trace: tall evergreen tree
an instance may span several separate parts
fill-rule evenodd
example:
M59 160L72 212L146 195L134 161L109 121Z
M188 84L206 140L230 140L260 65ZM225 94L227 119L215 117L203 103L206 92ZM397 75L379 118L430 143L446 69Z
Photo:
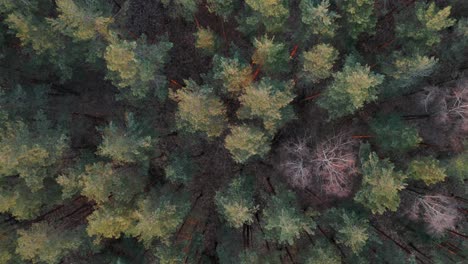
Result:
M381 84L384 78L382 75L371 72L369 66L363 66L352 57L348 57L342 71L334 74L334 79L332 83L325 91L318 101L317 104L328 111L330 119L336 119L353 113L362 108L364 104L373 101L377 99L377 86Z
M371 152L369 144L363 144L360 151L363 178L360 190L355 195L354 200L360 203L370 210L375 214L381 214L387 211L396 211L400 203L399 191L403 190L406 185L404 181L407 177L400 172L394 170L394 165L387 159L380 160L375 152Z
M216 192L215 201L218 211L226 221L228 225L235 228L239 228L246 224L248 225L253 223L254 219L254 215L258 209L253 199L253 191L252 184L245 179L247 178L237 178L232 180L226 189Z
M300 238L302 234L307 233L311 234L315 228L315 222L304 214L298 207L295 194L290 191L284 190L268 199L266 207L263 211L263 226L265 230L265 235L268 240L276 241L281 244L286 244L293 245L296 239Z

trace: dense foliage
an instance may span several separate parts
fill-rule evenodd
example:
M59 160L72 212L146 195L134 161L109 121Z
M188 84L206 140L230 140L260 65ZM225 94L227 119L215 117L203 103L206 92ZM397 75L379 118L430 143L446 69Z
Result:
M468 104L468 2L464 0L57 0L0 0L0 264L21 263L147 263L296 264L381 263L401 264L428 263L466 263L467 256Z

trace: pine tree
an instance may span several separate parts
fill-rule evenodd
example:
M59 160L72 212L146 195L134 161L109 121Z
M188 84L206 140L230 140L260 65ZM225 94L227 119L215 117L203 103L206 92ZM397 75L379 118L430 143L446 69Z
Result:
M422 138L418 135L418 130L414 127L405 125L401 117L395 114L389 115L381 115L371 121L370 126L371 130L375 135L375 140L378 145L382 151L389 153L396 154L401 154L415 148L422 142Z
M18 258L18 257L15 253L17 237L16 233L12 227L9 227L4 224L0 227L0 263L2 264L15 263L15 262ZM0 219L3 221L7 218L5 217L1 217Z
M245 2L251 15L245 18L245 26L240 28L240 32L248 32L253 29L255 29L259 25L263 25L267 32L277 32L281 30L284 24L289 16L288 1L286 0L246 0Z
M375 26L377 21L376 17L374 13L374 0L340 0L339 3L343 11L347 15L345 16L347 24L349 28L349 32L350 36L354 39L358 38L359 34L365 32L369 34L375 34Z
M239 98L241 106L237 112L237 116L241 119L247 119L260 118L263 122L264 128L272 135L282 126L288 121L294 118L294 113L291 105L289 105L294 99L293 89L294 85L292 81L288 82L284 82L274 81L268 78L264 78L259 82L253 83L245 88L245 92Z
M237 9L238 1L234 0L207 0L207 6L208 10L212 13L214 13L221 17L226 21L227 21L229 17L233 12L236 7Z
M304 262L302 263L309 264L338 264L342 263L340 255L336 251L329 242L325 241L317 241L317 245L312 246L308 249L306 257L304 257Z
M455 24L455 19L449 18L451 10L450 5L441 10L437 8L434 2L428 4L421 2L417 2L415 6L415 17L404 12L399 19L405 19L405 23L397 23L396 30L397 36L406 41L405 46L413 50L424 50L425 47L429 48L439 43L441 38L439 32ZM413 20L407 18L412 16Z
M389 81L381 90L382 95L386 97L395 96L399 95L405 92L410 92L412 86L431 74L435 69L438 62L437 58L419 55L407 56L403 56L401 53L397 52L393 54L393 61L391 65L387 66L384 70L389 78L390 77Z
M338 58L338 51L329 44L318 44L310 50L303 53L303 62L302 75L304 79L313 83L316 83L331 76L332 72L333 65Z
M274 38L270 38L265 35L259 39L255 38L253 44L255 48L255 52L252 56L252 62L260 66L262 70L268 73L272 73L285 72L289 70L288 63L289 59L289 55L285 45L281 43L275 43Z
M54 19L48 19L48 21L52 26L56 30L79 41L84 41L94 39L98 33L98 25L101 23L112 23L112 19L110 16L111 7L104 1L93 1L61 0L55 0L57 7L58 17Z
M249 64L242 62L238 55L232 58L228 58L222 57L215 55L213 59L213 65L214 79L223 81L221 82L226 91L234 95L238 95L244 92L245 88L250 85L253 80L252 68Z
M352 57L348 57L342 71L334 74L334 79L332 83L325 91L317 102L318 105L328 111L330 119L336 119L347 115L352 114L364 106L363 104L376 100L377 96L377 86L383 82L383 77L382 75L371 72L369 66L363 66Z
M146 96L151 92L156 94L160 99L164 99L166 92L165 77L161 75L161 71L166 60L168 52L173 44L162 39L159 43L150 45L146 44L146 37L142 37L136 41L129 41L120 39L113 34L111 42L107 47L105 51L104 58L106 62L108 71L107 78L111 80L114 85L121 89L130 88L131 91L126 93L136 98L142 98Z
M55 52L60 49L62 44L58 35L58 34L50 29L45 21L38 21L39 19L31 15L26 15L16 12L8 15L5 20L6 24L16 33L16 37L21 40L21 45L24 47L31 46L34 51L39 54L47 52ZM52 40L58 40L56 41L50 41Z
M118 239L124 233L128 233L130 229L133 225L135 220L132 214L132 209L124 205L112 204L108 203L98 207L94 210L92 214L87 217L88 224L86 229L88 236L94 236L98 242L104 238L109 238Z
M408 170L408 174L409 178L416 180L421 180L427 185L431 185L439 182L443 182L446 177L445 169L441 167L439 161L431 157L423 157L425 158L414 159L410 164Z
M230 133L226 137L224 143L226 149L229 150L234 160L239 163L244 163L252 157L254 156L263 157L269 152L270 148L269 142L270 140L268 136L263 132L256 127L245 125L231 127Z
M360 151L363 178L360 190L355 195L354 200L360 203L370 210L374 214L382 214L388 210L392 211L396 211L400 202L399 191L403 190L406 184L404 182L406 176L401 173L394 170L394 165L387 159L380 160L375 152L371 152L369 144L363 144Z
M18 175L32 191L37 191L43 188L43 182L45 178L54 176L57 165L61 163L61 159L67 149L67 138L62 130L53 128L49 122L41 112L39 112L33 125L29 126L21 120L7 120L1 124L2 130L0 134L0 177L6 177Z
M82 186L81 194L100 204L107 202L111 199L121 202L129 202L135 195L143 190L145 182L145 178L137 168L127 168L123 167L119 168L115 168L109 163L106 164L101 162L86 166L85 171L80 178L80 183Z
M23 182L14 180L4 179L0 181L0 213L9 213L18 220L31 220L38 216L43 211L48 209L57 203L61 201L60 189L58 185L56 185L54 181L46 178L44 184L48 187L32 192L31 189Z
M101 156L110 158L115 164L130 164L143 163L147 161L155 139L151 135L150 129L135 119L133 113L129 113L126 115L125 126L120 125L120 126L111 121L108 126L100 129L103 140L98 149L97 154Z
M199 0L160 0L163 5L168 11L170 15L174 18L181 17L186 20L189 21L193 21L194 16L196 12L198 9Z
M174 193L160 193L152 192L143 199L138 202L138 209L133 213L137 222L130 232L134 236L138 238L138 240L143 242L148 247L155 239L158 239L164 243L168 243L169 239L172 235L182 223L190 207L185 197L181 197Z
M210 55L214 54L216 50L219 45L219 41L217 36L215 34L210 28L206 28L200 27L195 34L194 34L196 38L195 43L195 47L202 50L206 54Z
M245 179L247 178L234 178L224 190L216 192L215 201L218 211L230 227L239 228L246 224L248 225L253 223L254 219L254 215L258 209L253 199L253 191L252 184Z
M330 225L337 231L336 238L338 243L346 246L351 249L354 254L360 253L369 240L369 229L370 227L367 219L358 216L355 212L351 211L347 211L344 209L337 209L333 208L327 212L327 216L330 220L331 224Z
M323 0L319 3L313 0L301 0L299 7L301 11L301 20L306 26L307 32L318 35L326 37L333 37L338 27L337 20L340 16L335 12L330 10L330 4L329 0Z
M166 166L165 171L166 177L170 182L175 183L179 183L188 184L191 180L194 174L198 167L189 156L187 153L174 153L169 160L169 164Z
M163 245L156 247L155 251L155 255L158 259L160 264L173 264L184 263L186 256L182 245L170 245L168 246L163 244Z
M83 242L84 238L83 239L84 231L80 228L73 230L65 230L61 228L57 228L45 222L38 223L34 223L28 230L20 229L16 232L18 233L17 247L16 251L24 261L31 261L34 263L42 262L51 263L60 263L63 257L67 255L72 251L78 250Z
M178 128L190 132L201 132L205 134L209 137L219 137L225 128L227 120L225 107L222 103L221 100L212 93L212 88L208 86L200 86L191 80L185 81L186 86L170 94L171 99L178 102L177 123Z
M466 151L462 153L449 159L446 166L447 175L456 179L462 182L466 179L468 179L468 151L467 153Z
M270 197L267 201L266 207L263 211L263 227L265 231L265 235L267 239L282 244L286 244L293 245L298 238L305 232L311 234L315 228L315 222L298 209L296 197L292 191L282 190L278 194Z

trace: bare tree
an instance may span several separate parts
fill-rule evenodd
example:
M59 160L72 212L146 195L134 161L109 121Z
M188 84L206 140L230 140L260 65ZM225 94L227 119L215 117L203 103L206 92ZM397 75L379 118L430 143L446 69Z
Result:
M356 164L357 156L353 148L355 143L350 135L345 133L340 133L317 144L315 148L311 151L307 144L308 139L300 139L295 142L288 144L286 148L287 156L286 160L283 164L284 172L294 186L301 188L312 187L317 187L326 194L341 197L349 195L351 190L352 178L357 172Z
M299 188L304 188L311 184L312 177L310 169L311 169L309 160L311 155L310 150L307 143L309 138L303 137L299 138L292 142L288 142L284 148L287 156L284 163L282 165L285 174L288 178L292 185Z
M440 137L440 133L445 133L447 142L454 150L460 151L461 142L465 139L468 132L468 78L462 78L449 87L427 87L419 95L418 101L420 102L425 111L431 118L433 122L433 126L428 126L428 130L426 132L425 138L429 138L434 137L434 142L441 143Z
M454 87L449 89L445 89L437 87L426 87L422 93L421 103L423 104L426 113L432 113L436 118L436 119L442 123L452 122L458 119L465 121L468 119L468 79L465 78L458 81Z
M436 234L442 234L445 230L454 228L459 218L459 214L457 210L457 202L453 199L449 197L442 195L418 195L410 209L408 213L409 218L413 220L422 220L427 223L430 232Z
M357 156L353 149L355 143L349 134L341 133L318 144L312 154L312 161L311 159L313 173L317 178L323 191L327 194L343 197L349 195L351 190L352 178L357 172L356 164Z

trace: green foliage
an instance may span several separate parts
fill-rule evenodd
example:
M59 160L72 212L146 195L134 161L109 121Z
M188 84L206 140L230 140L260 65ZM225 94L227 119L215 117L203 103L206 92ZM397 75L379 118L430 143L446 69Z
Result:
M82 230L81 229L75 230L65 230L56 228L44 222L34 223L28 230L21 229L17 231L18 235L17 246L16 252L20 255L23 260L27 261L31 261L34 263L42 262L51 263L60 263L63 257L67 255L72 251L76 251L82 243L83 239L81 234Z
M200 27L195 34L194 34L196 38L195 43L195 47L202 50L207 54L214 54L218 45L219 41L217 37L213 31L211 29L207 28Z
M253 223L254 219L254 215L258 209L258 206L256 206L253 198L253 191L252 184L248 182L245 178L235 178L230 183L226 189L221 191L216 192L215 203L220 214L226 221L229 226L236 228L240 228L245 224L249 225Z
M395 114L389 115L381 115L371 121L370 126L371 130L375 135L375 140L378 145L382 151L395 154L399 154L404 153L412 149L416 148L418 144L422 142L422 138L419 135L417 129L411 126L407 126L403 121L400 116Z
M87 217L88 225L86 231L89 236L95 236L98 242L103 238L111 238L118 239L122 233L127 233L132 226L134 221L131 209L125 206L121 206L113 204L105 204L95 209L92 214Z
M333 37L338 26L335 20L341 17L335 12L330 10L330 4L329 0L322 0L319 4L312 0L301 0L299 7L301 11L301 21L307 26L307 31L317 35L328 37Z
M360 151L363 178L360 190L356 194L354 200L360 203L372 211L373 214L382 214L388 210L392 211L396 211L400 202L399 191L404 189L406 184L403 182L407 177L400 172L394 171L394 165L387 159L380 160L376 153L370 151L370 146L367 144L363 144Z
M98 36L98 27L100 23L111 23L113 18L110 18L110 8L105 1L99 1L55 0L57 7L58 17L55 19L48 19L48 21L52 26L56 30L79 41L83 41L90 40Z
M284 25L286 21L289 16L288 1L286 0L246 0L245 2L252 14L246 18L247 27L255 27L260 24L264 26L267 32L277 32L282 30Z
M177 197L178 195L174 193L170 194L165 193L160 194L153 192L142 200L138 202L138 209L133 213L137 222L130 232L134 236L138 238L138 240L143 242L145 246L149 246L153 240L158 239L167 244L172 235L182 223L190 207L190 203L183 197Z
M55 12L61 13L63 15L60 10L54 10L53 1L14 1L22 3L13 3L9 0L3 0L3 2L10 2L1 4L8 6L3 10L5 19L4 21L20 41L23 48L20 53L35 55L28 60L24 61L20 67L31 67L32 72L39 71L43 77L55 72L59 77L61 82L69 80L77 70L75 66L84 62L92 61L101 56L103 46L101 42L74 43L69 36L71 33L71 28L65 29L70 18L57 24L55 19L45 18ZM102 18L96 20L99 25L111 23L111 19ZM85 34L83 27L79 34ZM23 68L22 71L27 72L29 71ZM57 2L61 5L66 2ZM75 20L74 26L78 25ZM80 8L77 12L83 11ZM83 26L88 23L83 22Z
M213 59L214 69L214 79L221 80L224 88L230 93L234 95L238 95L242 93L246 87L250 85L253 80L252 67L246 63L242 63L240 59L236 56L232 58L228 58L222 57L216 55Z
M82 191L83 186L81 181L81 177L85 172L85 165L83 164L76 165L78 166L68 168L63 172L56 178L56 182L61 186L62 190L62 199L67 199L71 198Z
M60 200L60 190L54 182L46 178L44 185L48 187L32 192L30 188L23 182L12 179L4 179L0 181L0 213L9 213L18 220L29 220L34 218L40 214L43 210L52 206Z
M350 57L349 56L342 71L334 74L334 79L332 83L325 91L317 102L318 105L328 111L330 119L336 119L347 115L352 114L362 107L366 103L373 101L377 98L377 86L383 82L383 77L382 75L371 72L369 66L363 66L359 63L354 61L354 58Z
M468 179L468 152L464 152L448 160L448 164L446 166L447 175L456 179L462 182L466 179Z
M374 0L340 0L341 8L346 15L345 17L347 23L350 36L354 39L358 38L359 34L365 32L369 34L375 34L375 27L377 20L374 14Z
M307 255L304 260L304 264L340 264L342 263L340 255L336 251L329 243L325 242L329 245L324 246L320 244L321 245L311 247L307 253Z
M231 127L230 134L227 135L224 142L225 148L229 150L234 160L239 163L245 163L249 159L254 156L262 157L268 153L270 149L270 145L269 144L270 138L264 133L259 129L255 127L246 125L239 126Z
M154 140L150 135L149 129L135 120L134 115L131 113L126 115L126 122L125 126L117 126L114 122L110 122L109 125L101 129L103 141L98 148L97 154L101 156L110 158L116 164L127 164L142 163L147 161L151 150Z
M283 72L288 71L288 67L289 55L286 46L282 43L275 43L273 38L269 38L266 36L264 36L259 39L255 38L253 44L255 48L255 52L252 56L252 62L260 66L262 70L268 73L272 73Z
M46 177L50 177L54 176L56 166L62 161L62 157L67 149L67 138L60 129L54 129L51 125L45 118L43 114L39 112L33 126L29 126L20 120L13 121L8 120L1 124L0 141L0 178L5 177L19 175L25 182L28 187L33 191L37 191L43 188L43 181Z
M24 15L18 12L16 12L8 15L4 22L10 27L10 29L16 32L16 37L21 40L21 45L25 47L30 45L35 52L39 54L49 51L54 52L60 48L60 42L50 41L59 38L57 34L49 29L47 24L43 21L38 21L35 17L31 16Z
M408 170L408 175L411 179L418 180L422 180L427 185L431 185L439 182L443 182L446 177L445 169L441 167L439 161L431 157L426 157L418 159L411 161Z
M392 96L399 95L404 92L410 92L411 87L425 77L429 76L434 71L439 59L432 57L418 55L410 56L404 56L397 52L393 54L394 58L392 64L385 69L386 75L391 78L388 83L382 88L382 96Z
M229 19L228 18L234 10L236 6L237 2L236 0L207 0L207 7L209 11L209 12L214 13L221 17L225 20Z
M4 223L0 229L0 264L16 263L14 261L17 257L15 253L17 236L13 229L12 228L7 226ZM0 216L1 221L4 221L8 218L4 216Z
M199 0L161 0L161 2L166 9L168 10L170 15L175 18L180 17L181 17L188 21L193 21L194 16L198 8L198 6Z
M439 11L434 2L427 4L423 2L417 2L415 8L415 16L412 21L408 20L409 14L403 14L401 19L405 19L404 23L397 23L396 30L398 36L409 43L405 44L409 46L414 45L409 48L417 49L424 49L424 47L431 47L439 43L441 38L439 32L455 24L455 19L449 18L451 10L450 5Z
M130 95L136 98L142 98L146 96L151 92L155 92L161 100L167 92L165 92L165 77L161 75L162 68L167 59L167 55L173 44L164 40L156 44L150 45L146 44L146 37L142 37L136 41L129 41L119 39L114 35L111 42L107 47L105 51L104 58L106 62L108 71L107 78L111 80L114 85L121 89L130 88Z
M181 183L186 184L190 182L194 173L197 168L196 164L193 161L186 153L176 153L170 156L169 163L165 169L165 173L166 177L170 182L175 183Z
M361 252L368 241L369 237L369 229L370 227L367 219L358 216L355 212L351 211L347 211L343 209L337 209L333 208L327 213L332 220L331 226L337 231L337 242L346 246L351 249L354 254L357 254Z
M253 83L245 88L244 94L240 95L239 99L241 106L238 110L237 114L240 119L247 119L260 118L263 122L264 128L272 135L282 126L288 121L294 118L294 113L291 105L289 105L294 99L295 95L293 92L294 83L292 81L284 82L274 81L268 78L264 78L259 82Z
M331 76L332 72L333 65L338 58L338 51L329 44L318 44L310 50L303 53L303 62L302 75L304 79L313 83L316 83Z
M263 216L265 235L268 240L275 241L281 244L286 244L293 245L298 238L305 232L311 234L313 229L315 229L315 222L304 214L298 207L296 196L292 191L282 190L276 195L272 196L268 199L266 207L263 211Z
M85 171L80 178L80 182L82 186L82 195L83 195L95 201L99 204L109 201L109 199L116 200L120 202L128 202L139 192L143 190L145 182L143 175L140 175L138 169L132 168L115 168L109 163L105 164L101 162L86 166Z
M158 259L160 264L173 264L184 263L186 256L183 247L176 245L170 245L168 246L163 244L163 245L156 247L155 251L155 255Z
M239 255L239 264L253 264L260 263L260 259L257 253L251 250L243 250Z
M177 121L178 128L189 132L203 132L209 137L219 137L225 128L227 120L225 107L219 98L212 93L211 87L198 85L192 80L185 81L186 86L174 92L170 92L170 96L173 100L178 102Z

